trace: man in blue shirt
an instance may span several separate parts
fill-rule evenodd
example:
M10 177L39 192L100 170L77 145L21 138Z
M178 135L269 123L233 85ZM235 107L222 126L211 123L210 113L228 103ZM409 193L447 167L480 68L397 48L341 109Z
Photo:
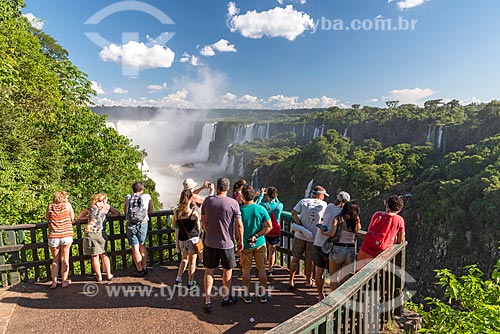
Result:
M267 210L253 201L255 194L254 189L248 185L244 185L242 191L242 196L243 204L240 208L243 225L243 232L244 248L241 252L241 264L243 285L245 288L245 293L242 297L245 303L251 303L252 301L249 291L250 287L250 274L252 262L252 258L255 258L256 265L258 272L260 284L259 290L257 293L260 297L260 301L265 304L268 300L268 296L266 292L267 283L266 264L266 242L264 237L272 228L271 220Z

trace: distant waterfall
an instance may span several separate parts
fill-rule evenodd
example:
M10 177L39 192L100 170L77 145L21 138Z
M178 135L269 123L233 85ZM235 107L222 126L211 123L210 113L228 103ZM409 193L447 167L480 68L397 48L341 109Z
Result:
M268 140L269 138L269 123L265 124L260 124L255 127L254 134L254 138Z
M215 135L217 122L212 123L208 123L203 126L202 132L202 136L196 148L197 157L201 161L207 161L209 157L210 151L209 153L210 143L215 140Z
M306 129L306 123L303 124L302 133L302 137L305 137Z
M240 156L240 159L238 165L238 175L241 177L245 176L244 175L244 154L243 152Z
M324 131L325 125L322 125L318 127L315 127L313 135L313 139L314 139L323 135L324 133Z
M348 131L350 127L346 127L343 133L343 137L346 138L348 138Z
M255 124L253 122L252 124L242 125L237 126L236 130L235 128L234 138L233 142L237 144L242 144L247 141L248 142L252 142L254 138L254 128Z
M311 197L311 193L314 181L314 179L311 179L307 186L305 193L304 199L305 198L307 198Z
M256 190L259 185L258 180L258 172L259 168L258 167L253 170L251 178L251 186Z
M443 138L443 128L441 125L438 130L438 135L437 144L437 148L442 148Z
M229 157L228 162L226 169L226 172L230 174L235 174L235 160L234 155L231 155L231 157Z

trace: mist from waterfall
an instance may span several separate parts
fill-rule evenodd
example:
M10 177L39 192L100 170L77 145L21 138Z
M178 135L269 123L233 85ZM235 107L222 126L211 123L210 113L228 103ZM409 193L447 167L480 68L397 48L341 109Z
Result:
M157 190L160 194L160 200L167 209L175 206L182 189L182 181L186 178L194 178L200 186L205 179L214 182L216 177L223 176L226 168L216 164L208 164L210 143L214 140L217 123L211 122L202 123L207 117L206 112L186 110L162 110L158 116L153 119L145 121L127 120L110 120L106 125L115 129L121 134L131 139L133 145L138 145L140 149L146 150L147 154L141 168L145 174L153 179L157 185Z

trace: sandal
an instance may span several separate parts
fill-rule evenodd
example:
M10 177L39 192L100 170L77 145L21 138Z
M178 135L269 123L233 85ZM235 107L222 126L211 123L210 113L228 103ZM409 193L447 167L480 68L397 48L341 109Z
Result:
M62 287L65 288L67 287L72 283L71 280L66 280L62 282Z
M115 276L113 275L112 275L108 278L107 279L108 283L106 284L112 284L114 280Z
M51 283L50 289L54 289L57 288L58 283L57 280L56 281L52 281L52 285Z

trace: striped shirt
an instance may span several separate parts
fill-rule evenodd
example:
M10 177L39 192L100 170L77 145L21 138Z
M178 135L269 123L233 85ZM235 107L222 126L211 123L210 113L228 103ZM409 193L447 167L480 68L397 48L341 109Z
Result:
M49 204L48 209L48 238L57 239L69 237L73 237L74 232L73 231L72 222L69 209L70 205L66 203L60 203L58 204Z

